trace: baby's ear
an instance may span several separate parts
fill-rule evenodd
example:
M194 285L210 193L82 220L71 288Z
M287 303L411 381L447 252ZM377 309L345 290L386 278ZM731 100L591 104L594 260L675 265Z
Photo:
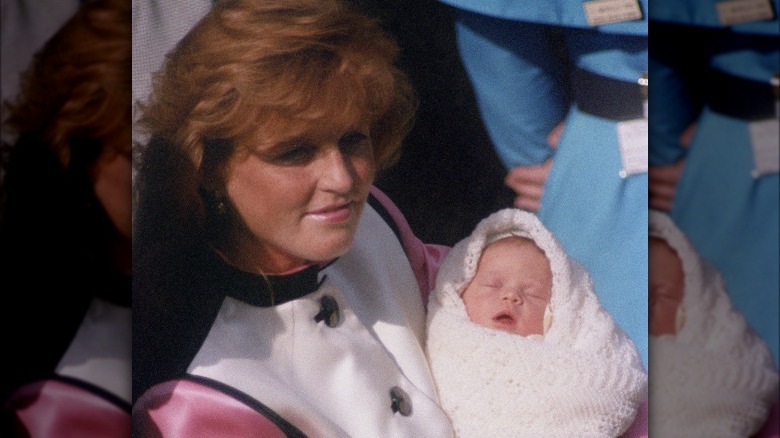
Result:
M552 306L548 303L545 309L545 311L543 319L543 333L546 334L550 327L552 322L553 317L551 307Z
M675 334L678 334L683 326L685 322L685 311L683 306L682 303L679 303L677 311L675 321Z

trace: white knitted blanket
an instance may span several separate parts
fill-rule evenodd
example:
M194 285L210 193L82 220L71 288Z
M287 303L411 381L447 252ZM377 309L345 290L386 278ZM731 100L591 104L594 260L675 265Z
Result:
M675 335L651 336L649 345L651 353L649 366L651 387L650 410L650 430L653 437L748 437L758 431L764 423L771 407L778 399L778 374L766 344L747 323L743 315L733 307L721 275L714 266L701 257L687 238L668 216L660 212L649 211L649 235L665 240L681 258L685 279L684 294L682 304L685 316L684 322Z
M603 308L594 293L591 279L581 265L567 255L558 241L533 214L518 209L505 209L491 215L478 224L471 236L456 244L441 266L435 291L431 295L428 306L428 333L426 349L443 408L450 417L457 435L462 438L491 437L617 437L630 426L647 394L647 375L634 345ZM474 275L481 252L493 235L510 233L534 240L549 258L553 275L552 323L541 341L480 326L470 321L460 293Z

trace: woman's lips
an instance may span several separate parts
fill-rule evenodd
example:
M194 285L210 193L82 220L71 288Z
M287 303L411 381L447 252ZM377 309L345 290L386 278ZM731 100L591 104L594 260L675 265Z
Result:
M347 203L330 206L312 211L308 213L308 216L316 220L329 223L337 223L349 220L353 211L353 203L349 202Z

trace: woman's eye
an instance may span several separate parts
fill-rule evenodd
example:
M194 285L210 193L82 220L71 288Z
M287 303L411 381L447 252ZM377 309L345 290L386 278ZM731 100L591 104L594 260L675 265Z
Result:
M339 141L339 147L344 154L351 155L363 153L368 148L372 145L370 139L366 134L357 131L353 131L342 136Z
M273 158L274 161L282 164L291 165L304 164L309 162L316 154L316 148L314 145L306 144L293 146L277 154Z

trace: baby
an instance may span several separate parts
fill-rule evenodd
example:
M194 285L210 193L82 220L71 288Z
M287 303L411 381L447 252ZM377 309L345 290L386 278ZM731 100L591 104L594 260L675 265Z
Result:
M697 250L667 214L651 210L649 214L649 291L650 371L652 415L650 421L654 436L701 436L778 437L778 424L767 420L773 408L777 409L778 373L766 343L747 323L746 318L732 305L722 276L715 266L699 255Z
M429 299L426 349L443 408L448 414L459 437L489 436L494 437L568 437L572 436L607 437L647 435L646 423L632 426L647 396L647 375L634 344L599 303L589 276L582 266L568 256L559 242L532 213L516 209L504 209L481 221L469 237L455 245L442 264L434 291Z

